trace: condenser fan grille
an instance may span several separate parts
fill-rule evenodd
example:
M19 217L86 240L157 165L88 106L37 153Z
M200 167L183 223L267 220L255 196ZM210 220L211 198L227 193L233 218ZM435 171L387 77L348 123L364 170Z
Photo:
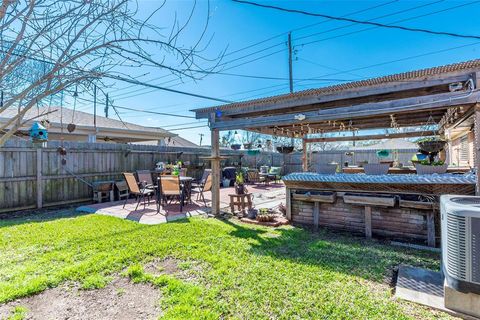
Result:
M480 205L480 200L479 198L463 197L455 197L451 199L451 201L462 205Z
M447 239L448 237L447 246L447 269L450 274L461 280L466 280L466 218L464 217L447 214Z

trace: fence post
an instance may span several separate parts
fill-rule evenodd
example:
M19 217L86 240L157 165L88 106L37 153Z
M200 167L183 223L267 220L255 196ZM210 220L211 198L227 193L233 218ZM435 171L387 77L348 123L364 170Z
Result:
M43 204L43 193L42 172L42 149L37 147L36 152L36 187L37 203L37 207L38 209L42 208Z

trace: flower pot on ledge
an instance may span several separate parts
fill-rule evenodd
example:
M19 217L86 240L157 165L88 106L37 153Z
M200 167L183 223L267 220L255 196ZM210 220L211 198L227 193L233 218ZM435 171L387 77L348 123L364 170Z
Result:
M426 165L418 163L417 164L416 162L415 167L417 174L442 174L447 172L448 164L438 165Z
M235 183L235 193L238 195L245 194L245 188L244 184L239 184Z

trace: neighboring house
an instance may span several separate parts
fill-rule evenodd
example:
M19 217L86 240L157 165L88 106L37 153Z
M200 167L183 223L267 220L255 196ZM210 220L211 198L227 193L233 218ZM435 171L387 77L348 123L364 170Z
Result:
M200 147L196 144L179 136L174 136L176 137L171 137L165 138L161 140L143 141L136 144L149 145L157 145L173 147L187 147L196 148Z
M352 146L348 149L353 150L405 150L418 149L417 144L402 138L395 138L393 139L384 140L374 144L366 146Z
M19 134L27 135L32 123L36 121L48 121L49 125L48 128L49 140L79 141L125 143L139 143L147 141L155 141L155 144L164 145L164 141L180 138L177 135L161 128L153 128L125 122L118 120L104 117L80 111L73 111L72 109L57 107L42 107L40 108L33 108L25 115L24 120L31 119L48 112L53 112L37 118L28 122L19 130ZM17 113L17 109L8 109L0 114L0 124L4 123ZM72 123L75 124L75 130L71 132L67 131L67 126ZM96 121L96 128L94 124Z
M473 115L452 125L445 133L448 143L447 147L448 149L447 154L449 154L449 164L455 166L468 167L472 167L475 165L474 160L474 131L473 129L474 119Z

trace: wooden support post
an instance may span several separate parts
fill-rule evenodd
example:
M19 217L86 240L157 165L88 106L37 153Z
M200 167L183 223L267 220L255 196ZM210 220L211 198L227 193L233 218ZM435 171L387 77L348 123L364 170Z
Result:
M371 211L371 207L369 206L365 206L365 235L367 239L371 239L372 237L372 224Z
M304 172L307 172L308 170L308 159L307 144L305 139L302 139L303 156L302 157L302 168Z
M474 161L477 174L476 175L477 182L476 185L476 195L480 197L480 105L478 102L474 107L474 134L475 132L474 139Z
M219 141L219 130L214 128L211 132L211 144L212 152L211 154L212 158L211 162L212 176L212 191L211 189L212 197L212 215L220 215L220 164Z
M40 148L36 149L36 191L37 201L36 199L37 204L37 208L39 209L43 207L43 193L42 172L42 150L43 149Z
M317 231L318 231L319 223L319 211L320 203L317 201L314 202L313 216L314 230Z
M286 188L286 216L287 220L291 220L291 190L288 188Z
M435 247L436 245L435 225L435 220L434 218L435 214L434 210L429 210L427 213L427 243L429 247Z

